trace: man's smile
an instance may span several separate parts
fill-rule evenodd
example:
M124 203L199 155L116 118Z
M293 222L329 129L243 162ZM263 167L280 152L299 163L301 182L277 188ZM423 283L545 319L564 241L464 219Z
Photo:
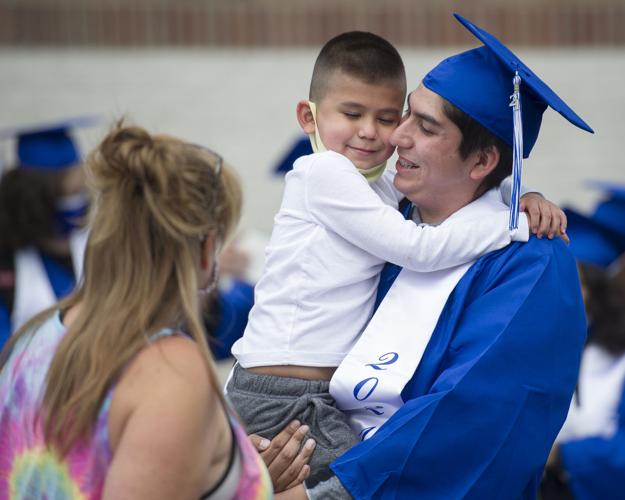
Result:
M416 169L420 167L416 164L404 158L400 157L399 158L396 165L398 169Z

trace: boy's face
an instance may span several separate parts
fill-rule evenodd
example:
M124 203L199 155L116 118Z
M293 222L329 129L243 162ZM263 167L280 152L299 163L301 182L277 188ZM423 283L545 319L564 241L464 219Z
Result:
M392 133L400 122L405 96L405 91L401 83L387 82L370 84L338 70L332 76L327 86L328 90L317 104L317 125L321 139L327 149L343 154L361 169L370 169L386 161L394 153L394 148L389 141Z

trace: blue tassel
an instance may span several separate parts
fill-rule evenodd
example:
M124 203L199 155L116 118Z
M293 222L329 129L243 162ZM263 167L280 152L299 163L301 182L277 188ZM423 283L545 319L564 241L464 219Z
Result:
M514 133L513 152L513 167L511 188L509 229L512 231L518 229L520 193L523 155L523 134L521 110L521 101L520 90L521 78L516 71L513 81L514 89L509 106L513 108L513 129Z

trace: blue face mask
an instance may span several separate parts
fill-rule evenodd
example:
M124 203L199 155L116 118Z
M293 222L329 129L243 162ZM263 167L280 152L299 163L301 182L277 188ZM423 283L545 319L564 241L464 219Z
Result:
M83 226L85 217L88 211L89 203L87 196L83 191L76 194L64 196L58 199L56 205L55 218L57 225L57 229L60 235L66 236L74 230Z

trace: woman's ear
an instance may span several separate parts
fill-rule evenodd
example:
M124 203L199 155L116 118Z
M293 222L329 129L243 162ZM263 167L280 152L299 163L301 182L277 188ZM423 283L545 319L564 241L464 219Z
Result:
M473 180L480 181L489 175L498 165L500 158L500 153L498 148L494 146L491 146L486 149L475 152L476 158L474 165L470 173L470 175Z
M306 134L310 135L315 133L315 123L313 114L308 101L306 100L302 100L297 103L296 111L297 119L302 129Z

